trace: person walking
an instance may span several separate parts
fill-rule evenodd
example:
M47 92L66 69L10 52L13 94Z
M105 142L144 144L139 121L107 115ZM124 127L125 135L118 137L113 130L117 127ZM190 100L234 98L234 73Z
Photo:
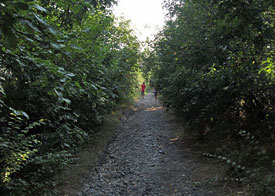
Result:
M145 90L146 86L144 81L143 84L141 86L141 94L142 98L144 98Z
M156 86L153 91L153 93L156 101L158 93Z

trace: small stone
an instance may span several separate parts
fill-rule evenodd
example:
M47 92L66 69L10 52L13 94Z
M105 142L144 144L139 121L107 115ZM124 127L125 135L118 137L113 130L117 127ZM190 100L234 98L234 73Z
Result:
M158 152L161 154L165 154L165 152L161 149L160 148Z

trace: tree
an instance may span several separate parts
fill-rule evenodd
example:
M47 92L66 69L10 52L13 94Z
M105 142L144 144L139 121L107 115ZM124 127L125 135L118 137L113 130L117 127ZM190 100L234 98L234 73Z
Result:
M220 1L184 0L166 1L165 6L169 11L169 17L163 30L158 33L151 56L156 56L155 61L158 66L154 67L152 72L161 89L160 92L165 106L181 116L189 130L196 133L203 139L220 141L219 149L228 140L241 148L242 143L240 131L244 130L249 131L262 147L266 149L271 149L271 137L274 126L274 106L273 102L274 96L274 49L274 9L275 5L274 1L246 0L235 1L227 0ZM250 158L240 155L239 159L244 164L260 165L261 158ZM270 165L274 157L270 150L268 160ZM148 57L147 64L152 60ZM246 148L252 149L252 146Z
M53 187L52 176L73 161L71 154L72 149L86 141L87 135L95 133L95 127L99 126L109 113L115 110L117 105L127 98L132 92L136 74L137 63L139 58L139 45L127 22L123 21L117 24L108 8L115 1L48 1L38 0L28 1L22 0L10 1L6 0L0 3L0 62L1 66L0 73L0 112L1 116L0 121L1 128L0 135L0 156L1 194L10 195L32 195L51 194L55 195Z

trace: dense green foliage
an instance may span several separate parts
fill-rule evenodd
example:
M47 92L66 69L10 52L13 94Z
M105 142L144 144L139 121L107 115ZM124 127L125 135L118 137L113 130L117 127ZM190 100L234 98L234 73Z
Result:
M70 150L75 146L84 142L88 134L92 134L96 126L100 125L106 116L131 94L135 80L137 65L139 45L127 22L115 22L108 8L115 2L111 0L68 0L57 1L41 0L5 0L0 2L0 124L0 172L1 184L0 193L4 195L50 195L54 185L51 181L52 176L72 160Z
M262 161L266 161L265 169L272 170L272 163L274 159L275 123L275 95L274 91L275 83L274 79L275 52L274 48L275 44L275 1L269 0L177 0L165 2L165 6L169 11L169 17L164 28L157 36L152 49L147 52L144 59L145 71L153 73L153 79L159 87L165 106L173 110L184 119L185 125L193 132L198 131L199 136L204 139L221 145L234 146L245 151L250 150L250 155L239 156L236 161L246 166L263 167ZM242 131L247 131L258 141L256 146L263 150L254 149L256 143L243 142ZM212 152L223 155L232 150L220 148ZM266 195L275 193L263 188L260 195ZM272 179L265 186L274 188L274 174Z

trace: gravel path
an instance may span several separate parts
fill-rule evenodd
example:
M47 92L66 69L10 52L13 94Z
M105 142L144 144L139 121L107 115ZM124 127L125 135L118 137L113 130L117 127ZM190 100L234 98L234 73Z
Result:
M196 163L188 158L188 156L176 142L172 142L175 135L173 135L174 125L169 119L168 115L158 102L154 98L152 93L148 93L145 98L140 100L136 105L137 111L132 114L128 117L121 121L116 137L108 147L101 162L98 165L91 173L90 177L84 187L82 192L77 195L84 196L183 196L209 196L220 195L213 190L203 187L192 179L192 169L196 167Z

